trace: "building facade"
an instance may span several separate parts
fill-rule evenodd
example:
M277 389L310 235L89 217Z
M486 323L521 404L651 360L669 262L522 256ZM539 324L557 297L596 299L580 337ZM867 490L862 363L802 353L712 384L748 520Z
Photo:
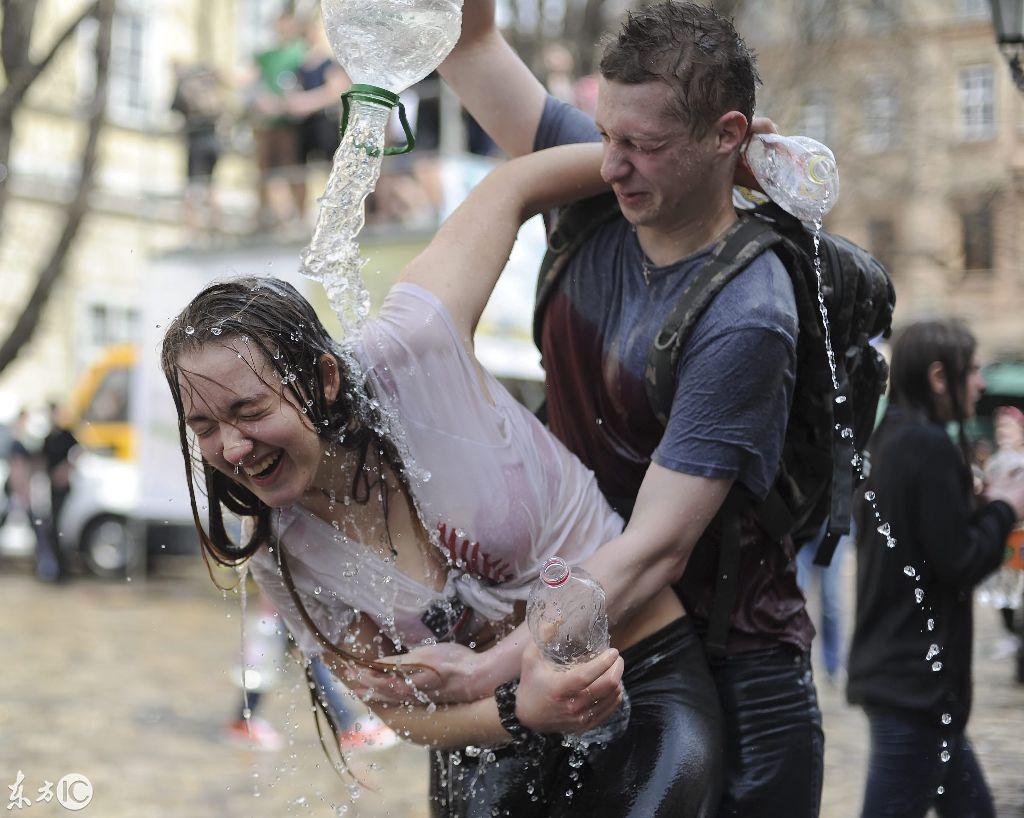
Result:
M988 0L747 0L740 12L737 26L757 51L764 85L759 95L759 111L776 120L782 132L807 134L832 146L840 166L841 195L825 226L866 246L889 267L897 290L897 326L924 316L953 313L967 319L979 339L984 359L1024 359L1024 260L1024 102L995 43Z

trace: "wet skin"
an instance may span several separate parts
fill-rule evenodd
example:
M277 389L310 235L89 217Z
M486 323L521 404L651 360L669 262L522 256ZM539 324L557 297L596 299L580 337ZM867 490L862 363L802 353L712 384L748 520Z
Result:
M694 194L699 192L708 184L709 174L707 169L714 154L716 141L710 134L699 141L692 137L687 126L669 108L670 87L661 82L630 85L602 79L595 119L605 147L601 170L602 178L611 185L626 218L634 225L671 230L706 202L694 202Z
M280 383L281 377L259 352L236 338L208 344L179 358L179 379L186 422L195 435L203 458L213 467L249 490L270 507L281 508L320 495L318 481L323 484L328 476L322 473L324 444L290 393ZM337 395L337 382L327 387L333 391L329 398Z

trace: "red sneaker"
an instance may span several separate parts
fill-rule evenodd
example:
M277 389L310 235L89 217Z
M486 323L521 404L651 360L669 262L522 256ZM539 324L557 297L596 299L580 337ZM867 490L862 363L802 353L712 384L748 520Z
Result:
M338 738L341 749L346 752L383 750L395 745L399 740L398 735L372 713L360 719L351 729L339 734Z
M224 737L231 742L243 745L253 749L268 751L276 751L281 749L284 743L282 736L271 724L264 719L254 716L247 722L243 719L238 719L226 725L223 731Z

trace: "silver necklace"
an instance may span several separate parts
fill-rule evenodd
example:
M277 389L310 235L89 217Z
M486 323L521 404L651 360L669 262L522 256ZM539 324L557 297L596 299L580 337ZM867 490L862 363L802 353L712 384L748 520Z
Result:
M652 264L639 242L639 238L637 234L637 243L638 249L641 255L641 272L646 286L650 287L650 279ZM635 225L632 228L635 235L637 233Z

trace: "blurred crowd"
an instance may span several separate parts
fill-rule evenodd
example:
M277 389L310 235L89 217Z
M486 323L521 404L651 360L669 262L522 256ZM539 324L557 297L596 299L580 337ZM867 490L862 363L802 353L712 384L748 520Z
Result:
M286 11L275 20L273 43L256 54L240 73L230 77L206 63L174 62L176 86L171 108L181 115L187 160L187 184L184 200L184 222L192 240L213 236L227 229L215 182L217 163L230 149L251 152L258 168L258 207L249 229L295 239L310 232L311 173L320 184L340 141L341 95L350 87L350 80L334 59L318 14L308 18ZM436 73L400 95L417 142L414 154L390 158L383 166L380 182L367 202L367 224L429 229L438 226L443 194L437 152L441 142L440 81ZM553 95L591 114L596 107L597 75L577 77L571 51L555 42L544 49L539 69ZM465 152L483 156L499 155L499 149L476 122L463 111ZM399 144L405 140L396 114L388 125L388 143Z
M78 443L73 433L63 424L58 404L50 403L45 424L41 430L26 409L22 409L4 432L4 459L0 469L3 479L3 499L0 508L0 536L9 524L31 530L34 538L34 573L40 581L54 583L68 578L68 568L60 541L59 519L62 508L70 492L73 463Z

